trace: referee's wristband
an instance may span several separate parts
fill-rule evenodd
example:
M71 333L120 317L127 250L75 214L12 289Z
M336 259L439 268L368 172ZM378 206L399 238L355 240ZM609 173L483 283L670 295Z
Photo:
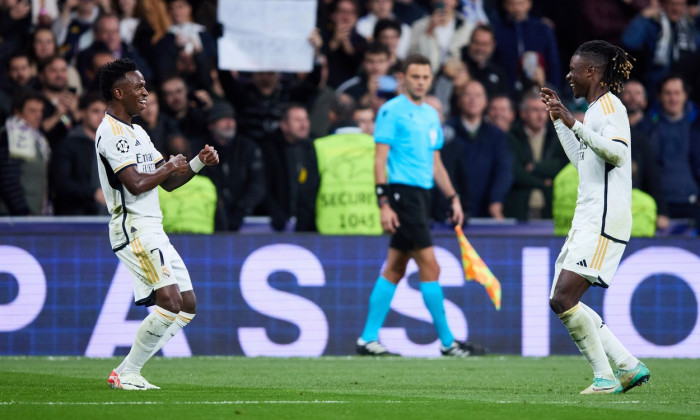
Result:
M198 173L205 166L203 162L200 159L198 155L197 154L189 163L189 165L193 171L193 172Z
M375 189L376 194L378 198L384 197L388 195L388 185L386 184L376 184Z

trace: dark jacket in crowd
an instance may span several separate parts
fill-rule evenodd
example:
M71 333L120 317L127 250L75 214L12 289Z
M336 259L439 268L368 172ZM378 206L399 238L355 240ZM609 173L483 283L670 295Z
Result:
M520 80L522 73L520 63L520 58L525 51L534 51L539 53L545 62L545 69L547 82L558 88L561 75L558 45L553 31L541 19L530 17L519 23L505 18L495 25L494 29L497 46L494 56L494 61L505 71L509 81L509 87L512 89L516 81Z
M651 136L652 150L661 171L661 186L665 194L666 201L670 205L674 203L688 204L693 196L697 199L699 193L700 167L700 130L686 117L678 121L671 121L663 115L659 115L651 123Z
M249 81L236 80L229 71L219 71L219 79L225 92L225 98L235 107L238 132L254 141L259 142L276 130L282 115L284 107L291 102L297 102L308 106L317 92L320 79L321 66L315 65L312 73L302 80L287 83L281 80L277 87L270 96L265 96Z
M656 202L658 215L668 215L668 207L661 186L660 172L658 163L655 158L651 143L651 139L649 135L649 131L645 130L639 124L631 127L632 149L631 148L632 164L632 186L643 191L653 197Z
M526 133L522 124L518 123L513 126L508 137L510 149L513 159L513 182L504 204L504 213L506 217L512 217L525 222L528 218L528 213L530 196L533 189L539 189L543 192L545 200L545 206L542 213L542 218L552 218L552 185L544 186L545 179L553 180L562 168L568 163L568 159L560 144L557 134L552 124L548 124L545 135L541 160L538 162L534 162L532 151ZM532 171L527 171L526 166L530 163L534 164Z
M468 212L470 217L491 217L488 211L489 205L494 202L499 202L503 203L512 183L512 160L506 135L495 126L483 120L474 137L468 133L459 117L453 117L446 123L455 130L456 141L460 142L463 153L461 157L466 168L468 179Z
M338 87L340 84L356 75L357 71L361 64L368 44L367 40L362 36L358 34L354 27L350 35L350 41L354 48L354 54L350 55L346 53L342 46L338 47L335 51L331 51L329 47L330 40L333 38L333 23L331 22L321 33L323 40L323 52L326 56L328 61L328 85L334 88Z
M16 159L11 158L9 153L8 134L4 124L0 128L0 215L26 215L30 214L30 208L25 196L23 187L21 181L21 168L22 162Z
M199 32L200 39L202 46L202 50L192 55L196 68L195 74L180 74L188 80L188 85L192 86L196 89L204 89L210 85L210 79L208 73L210 68L209 64L216 55L216 42L212 36L206 32ZM181 48L176 42L174 33L166 33L157 43L153 49L155 56L153 62L157 76L162 77L177 72L177 63Z
M55 215L87 215L106 214L106 209L94 200L94 194L100 186L97 164L95 157L95 142L84 131L80 124L69 132L65 140L53 150L50 168L50 180L54 210Z
M468 46L462 48L462 60L467 66L471 78L475 79L482 83L486 91L489 98L497 94L510 94L510 87L508 83L506 73L502 68L490 61L487 64L484 68L479 68L477 64L467 54Z
M317 158L312 141L303 141L292 145L286 141L281 131L277 129L261 143L265 163L267 178L267 192L263 201L263 212L270 216L273 229L280 231L284 229L287 222L292 216L296 217L295 231L316 231L315 216L316 198L320 182Z
M200 173L210 178L216 187L218 196L217 210L215 217L215 230L220 231L228 230L237 231L241 226L244 217L252 213L253 209L258 205L265 195L265 173L260 148L253 142L238 135L225 146L218 145L213 139L208 143L215 146L219 154L220 161L219 165L205 167Z

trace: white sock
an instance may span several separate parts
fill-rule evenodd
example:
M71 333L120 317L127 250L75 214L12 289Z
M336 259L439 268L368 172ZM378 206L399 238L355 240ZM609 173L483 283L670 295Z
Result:
M581 307L584 308L596 325L598 335L608 357L618 368L628 370L634 368L640 361L628 351L624 346L614 335L599 315L592 309L583 303L580 303Z
M170 339L176 335L176 333L189 324L190 321L194 318L195 314L187 313L183 311L180 311L177 316L175 320L169 327L152 352L151 357L163 347Z
M581 302L570 309L558 315L560 319L569 332L576 345L592 367L594 373L594 377L614 380L614 375L610 366L604 349L596 330L596 325L586 310L582 309Z
M154 311L145 318L138 329L131 349L124 361L117 369L118 374L126 372L140 373L142 367L151 356L153 350L171 325L175 320L177 315L158 306L155 306Z

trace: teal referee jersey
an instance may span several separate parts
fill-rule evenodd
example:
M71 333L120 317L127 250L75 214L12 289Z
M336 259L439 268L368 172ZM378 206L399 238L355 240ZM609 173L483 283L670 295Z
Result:
M402 184L429 189L433 188L433 152L442 148L444 141L443 132L437 111L426 103L419 106L410 101L405 95L400 95L384 104L379 110L376 120L374 135L375 142L389 145L390 149L388 157L388 184Z

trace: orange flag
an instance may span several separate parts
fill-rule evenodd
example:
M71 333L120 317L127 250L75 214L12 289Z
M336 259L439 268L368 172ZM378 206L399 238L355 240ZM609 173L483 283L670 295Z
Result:
M460 246L463 266L466 280L469 281L475 280L484 286L496 309L500 311L501 305L501 296L502 292L500 283L487 266L473 247L469 242L463 232L461 226L457 225L455 229Z

